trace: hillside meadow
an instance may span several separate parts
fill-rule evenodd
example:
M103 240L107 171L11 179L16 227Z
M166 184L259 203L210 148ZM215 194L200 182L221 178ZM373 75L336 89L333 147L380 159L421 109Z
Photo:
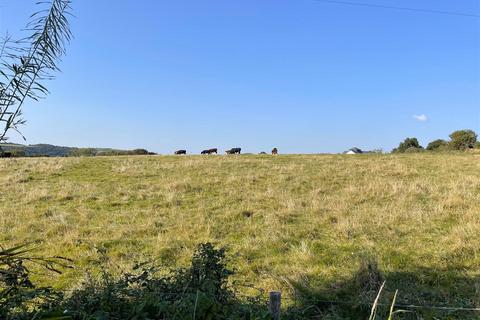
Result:
M61 288L70 288L78 284L86 272L102 266L118 273L131 269L138 262L152 261L167 268L187 264L198 243L211 242L227 249L231 265L237 272L234 278L244 285L244 295L255 294L249 286L266 290L279 289L292 296L294 287L301 287L323 297L339 300L356 279L357 270L367 262L380 270L381 277L387 280L387 293L399 289L399 302L410 303L480 307L480 154L424 154L346 156L342 155L218 156L148 156L61 158L30 158L0 159L0 243L5 247L29 241L37 241L35 254L46 256L64 256L74 260L75 270L66 270L62 275L40 272L33 277L37 282Z

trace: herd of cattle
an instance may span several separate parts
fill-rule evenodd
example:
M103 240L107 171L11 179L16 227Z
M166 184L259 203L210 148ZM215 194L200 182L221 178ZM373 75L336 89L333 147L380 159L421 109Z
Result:
M207 149L202 151L201 154L203 155L218 154L218 150L217 148L213 148L211 149ZM232 148L230 149L225 151L226 154L241 154L241 148ZM178 150L173 153L176 155L186 155L187 153L187 151L182 149L183 150ZM278 150L277 148L273 148L271 152L272 155L276 155L278 154ZM266 154L265 152L261 152L260 154Z

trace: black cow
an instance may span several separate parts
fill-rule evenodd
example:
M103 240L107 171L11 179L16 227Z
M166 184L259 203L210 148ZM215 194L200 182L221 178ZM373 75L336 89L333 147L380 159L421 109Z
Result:
M12 157L12 153L10 152L4 152L0 154L0 157L3 158L10 158Z
M174 154L177 155L186 155L187 151L186 153L186 150L177 150L179 151L175 151Z
M233 148L229 150L227 150L224 152L227 154L241 154L241 148Z
M217 148L213 148L211 149L207 149L202 151L201 153L202 155L207 154L217 154L218 150Z
M277 155L278 153L278 149L277 148L273 148L271 152L272 155Z

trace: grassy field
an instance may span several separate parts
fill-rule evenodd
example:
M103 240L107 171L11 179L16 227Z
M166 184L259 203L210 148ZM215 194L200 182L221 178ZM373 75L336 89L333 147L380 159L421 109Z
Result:
M324 156L320 155L250 156L161 156L66 158L0 159L0 244L7 246L39 239L38 254L50 256L59 255L74 259L77 268L61 275L41 274L36 276L38 281L64 287L77 283L85 270L108 257L107 264L118 271L129 269L135 262L153 259L166 266L182 265L188 261L197 244L209 241L228 248L232 266L238 271L236 278L259 288L290 290L285 278L307 284L317 292L324 292L334 299L340 285L353 281L362 261L376 261L387 282L388 290L400 289L399 300L404 302L480 306L480 154L413 154L409 155Z

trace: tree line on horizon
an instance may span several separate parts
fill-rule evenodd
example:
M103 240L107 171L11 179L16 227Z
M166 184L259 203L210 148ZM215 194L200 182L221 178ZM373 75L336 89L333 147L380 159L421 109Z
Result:
M3 150L0 143L0 156L6 152L12 157L40 157L44 156L63 157L76 157L113 156L138 155L157 155L145 149L123 150L104 148L84 148L62 147L44 144L30 146L14 145L4 145ZM480 144L477 133L472 130L467 129L455 131L449 135L450 140L438 139L430 142L427 147L423 147L415 137L409 137L400 143L398 147L392 150L392 153L414 153L428 151L436 152L463 151L471 149L480 149ZM382 150L375 150L367 153L382 153Z
M147 150L138 148L131 150L125 150L105 148L87 148L67 147L45 144L27 145L29 146L21 145L4 145L0 144L0 157L76 157L85 156L89 157L94 156L110 156L133 155L154 155L155 153Z
M392 153L413 153L427 151L434 151L438 152L445 151L463 151L471 149L480 148L480 144L477 133L472 130L466 129L464 130L459 130L452 132L449 136L450 140L437 139L429 143L426 148L420 145L418 139L414 137L410 137L401 142L398 147L392 150Z

